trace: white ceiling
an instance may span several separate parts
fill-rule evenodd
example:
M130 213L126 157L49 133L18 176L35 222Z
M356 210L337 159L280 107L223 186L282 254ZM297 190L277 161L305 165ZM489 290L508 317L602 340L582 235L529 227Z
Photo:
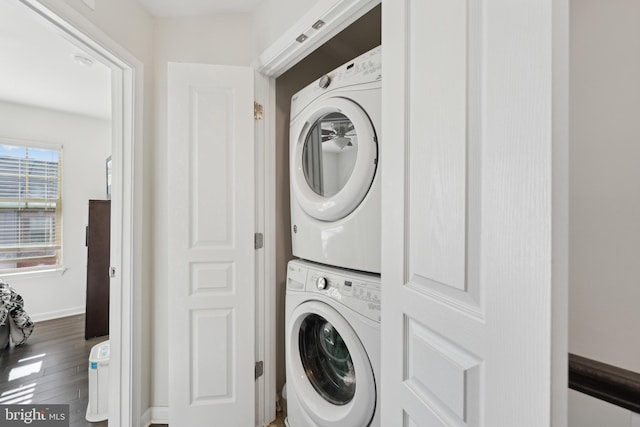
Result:
M82 66L75 62L73 57L76 53L88 56L52 28L46 25L20 2L13 0L0 0L0 101L5 101L107 119L111 117L111 80L109 68L95 60L91 67Z
M3 101L107 119L111 117L111 82L110 69L95 60L91 68L75 63L73 56L77 54L88 55L65 38L19 2L14 0L0 0L0 101ZM252 12L261 0L137 0L154 16L184 16L220 13Z
M262 0L138 0L148 12L155 16L190 16L225 13L252 12Z

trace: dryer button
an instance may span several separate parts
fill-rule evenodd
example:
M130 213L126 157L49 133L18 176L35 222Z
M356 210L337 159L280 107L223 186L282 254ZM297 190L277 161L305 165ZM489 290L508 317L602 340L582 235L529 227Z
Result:
M331 82L331 77L330 79L329 75L326 74L322 76L319 81L319 87L323 89L325 89L329 86Z

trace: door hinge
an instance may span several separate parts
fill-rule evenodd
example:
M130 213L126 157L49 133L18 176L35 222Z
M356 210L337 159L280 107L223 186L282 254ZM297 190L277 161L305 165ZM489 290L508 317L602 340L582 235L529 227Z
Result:
M110 278L115 278L116 276L116 268L114 267L110 267L109 270L109 274Z
M263 248L264 244L264 238L263 233L255 233L254 236L254 247L256 250L259 249Z
M256 102L254 102L254 119L257 120L262 120L263 118L263 106L260 104Z
M255 378L256 380L262 376L264 372L264 366L263 361L259 361L255 363Z

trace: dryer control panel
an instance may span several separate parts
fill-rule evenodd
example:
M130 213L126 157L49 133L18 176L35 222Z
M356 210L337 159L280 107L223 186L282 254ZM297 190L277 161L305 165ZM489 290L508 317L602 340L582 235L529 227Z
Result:
M288 266L287 289L293 291L302 291L326 296L363 315L375 321L380 321L381 298L380 293L380 278L376 275L361 273L321 266L301 261L291 261Z
M352 88L357 89L359 86L382 81L382 74L381 46L378 46L350 61L324 75L292 96L290 117L293 121L300 112L314 100L327 93L337 89Z

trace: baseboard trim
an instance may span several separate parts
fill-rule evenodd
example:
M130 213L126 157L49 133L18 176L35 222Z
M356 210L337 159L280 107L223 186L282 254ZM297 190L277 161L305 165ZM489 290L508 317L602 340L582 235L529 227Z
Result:
M61 318L71 316L77 315L85 313L85 306L79 306L66 309L53 311L49 312L33 314L29 313L31 320L35 323L43 321Z
M569 354L569 388L632 411L640 414L640 374L573 354Z
M151 423L151 408L148 408L142 415L141 417L138 425L144 427L148 427Z
M151 407L147 409L141 417L140 426L148 427L152 424L168 424L169 416L169 412L168 407L162 406L160 407Z

